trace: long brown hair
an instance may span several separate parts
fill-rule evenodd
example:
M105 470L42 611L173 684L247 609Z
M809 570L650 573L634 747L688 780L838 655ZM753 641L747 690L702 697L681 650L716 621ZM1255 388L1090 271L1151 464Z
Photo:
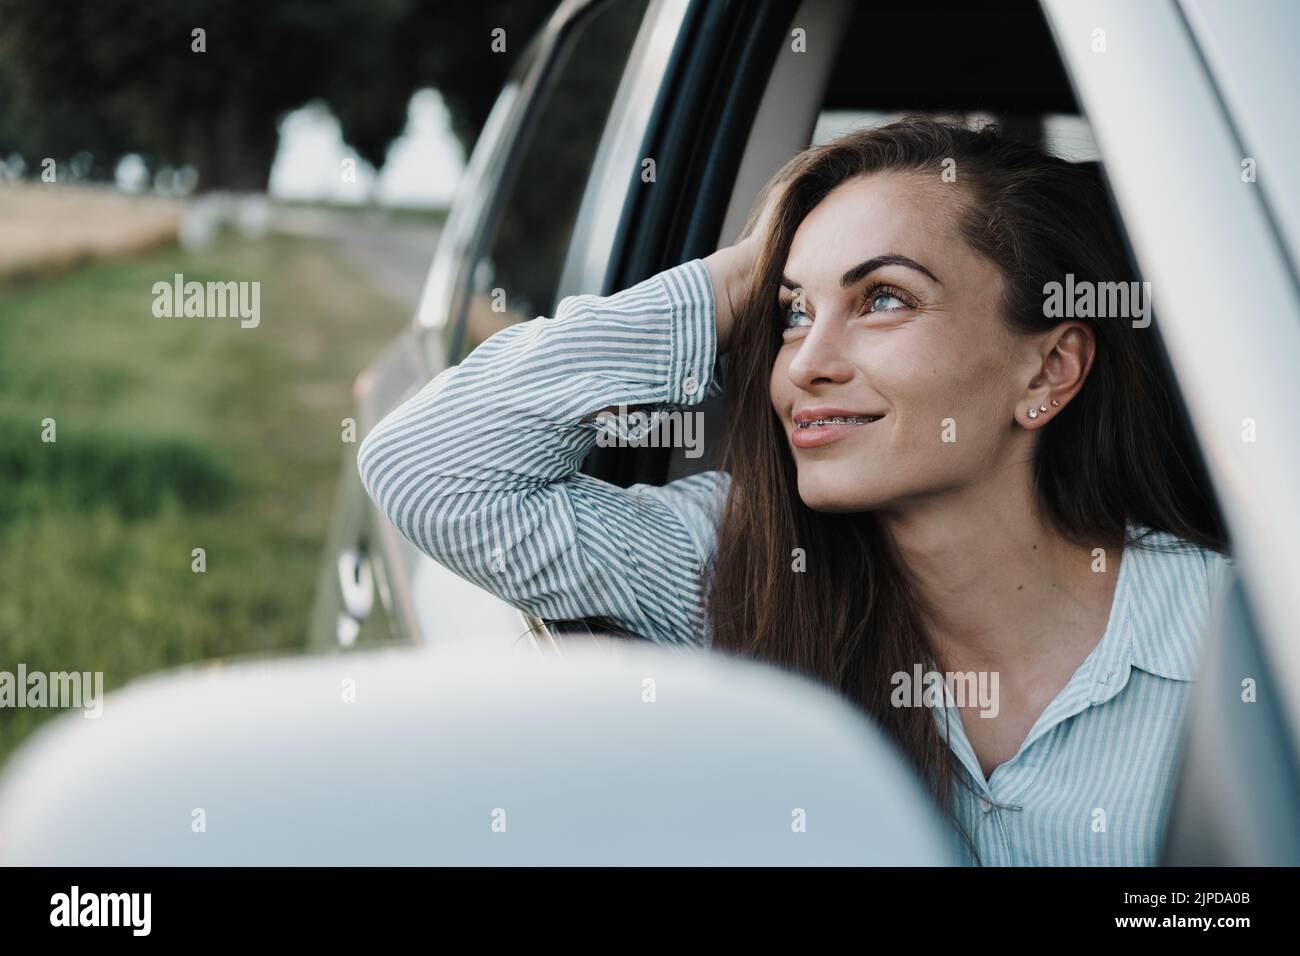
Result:
M806 215L840 183L879 171L939 175L948 167L957 171L961 230L967 242L997 265L1005 278L1004 320L1025 334L1051 329L1061 320L1044 317L1044 285L1073 273L1077 282L1130 282L1132 271L1100 177L990 128L974 130L917 117L879 128L857 131L797 155L773 178L786 184L735 323L727 384L730 423L722 464L732 477L713 561L709 609L715 649L754 656L813 677L859 705L898 742L933 788L939 805L952 816L953 759L928 708L891 707L891 674L934 665L913 583L872 513L822 514L802 504L783 427L770 402L768 380L782 342L777 304L780 277L795 230ZM1224 547L1217 526L1189 507L1172 472L1179 463L1170 439L1172 397L1162 382L1152 332L1115 318L1086 321L1096 337L1096 357L1084 388L1039 433L1034 462L1034 488L1044 512L1065 537L1079 543L1121 540L1130 521L1218 551ZM806 560L806 573L792 573L797 548Z

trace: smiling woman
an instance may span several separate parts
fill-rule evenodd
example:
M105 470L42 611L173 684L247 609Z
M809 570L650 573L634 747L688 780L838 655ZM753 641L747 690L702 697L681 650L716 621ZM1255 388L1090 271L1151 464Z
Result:
M1095 675L1100 662L1152 640L1182 660L1193 659L1202 621L1161 617L1180 599L1201 607L1222 567L1221 542L1181 508L1170 471L1167 404L1143 330L1121 320L1047 317L1041 292L1051 280L1128 281L1129 266L1100 185L1084 170L998 135L921 120L848 135L795 158L781 174L789 179L760 248L746 297L734 320L732 420L753 425L731 429L723 465L731 477L711 593L715 648L751 654L818 674L880 720L913 756L965 829L976 858L1020 862L1150 862L1155 849L1188 667L1158 669L1143 713L1134 689L1091 718L1077 708L1103 699L1094 678L1113 690L1119 671ZM894 705L889 678L922 664L940 671L999 675L1001 700L997 718L980 719L976 708L948 706L930 714ZM809 574L771 574L793 547L808 554ZM871 424L832 424L808 431L804 421L869 415ZM1092 720L1126 728L1120 738L1104 740L1085 729ZM1118 589L1117 561L1150 592ZM1140 811L1121 822L1105 812L1117 802ZM1062 789L1032 786L1046 766ZM1112 761L1124 770L1105 781L1097 768ZM1013 808L990 830L990 807ZM1131 557L1136 548L1166 552L1162 558ZM1131 766L1159 769L1125 779ZM1152 739L1152 721L1170 732Z
M1128 265L1101 186L1084 171L999 135L923 120L849 134L793 157L767 187L742 242L665 271L611 297L569 296L547 317L500 331L385 418L361 445L357 461L367 490L409 540L453 570L541 618L599 618L648 639L760 658L830 685L878 721L910 757L954 823L954 835L971 863L1147 865L1155 859L1168 805L1181 717L1210 600L1226 567L1221 541L1186 510L1171 474L1167 400L1143 329L1115 319L1046 317L1040 296L1049 280L1128 281ZM654 409L651 419L717 395L716 356L731 351L724 467L657 486L614 487L579 471L600 433L597 412L619 407ZM912 708L895 693L899 675L934 670L997 689L997 699Z

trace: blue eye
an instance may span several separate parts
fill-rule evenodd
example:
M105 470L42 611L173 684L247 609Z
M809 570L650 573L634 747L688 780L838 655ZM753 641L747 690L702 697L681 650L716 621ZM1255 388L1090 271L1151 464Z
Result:
M791 307L785 307L785 328L792 328L810 325L812 324L811 318L804 312L798 309Z
M906 303L897 296L887 292L878 292L870 297L869 301L870 307L868 311L874 312L879 311L888 311L896 309L908 307ZM883 300L888 303L893 303L880 307L876 306Z

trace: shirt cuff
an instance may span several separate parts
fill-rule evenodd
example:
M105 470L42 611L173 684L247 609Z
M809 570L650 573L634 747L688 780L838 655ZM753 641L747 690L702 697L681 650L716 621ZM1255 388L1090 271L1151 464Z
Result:
M708 394L716 394L718 389L712 389L717 351L717 336L714 291L708 270L702 259L697 258L659 273L655 278L661 286L672 312L670 357L668 374L666 403L672 405L693 405L701 402Z

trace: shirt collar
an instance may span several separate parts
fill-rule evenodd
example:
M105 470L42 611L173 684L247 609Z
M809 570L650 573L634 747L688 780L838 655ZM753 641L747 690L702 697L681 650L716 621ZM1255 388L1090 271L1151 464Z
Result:
M1046 708L1028 734L1015 758L1002 766L1013 763L1035 740L1069 717L1114 698L1127 686L1134 668L1164 678L1188 682L1195 679L1201 639L1208 613L1207 553L1169 534L1130 522L1126 530L1126 544L1121 556L1109 618L1102 638L1055 699ZM956 754L978 782L984 778L962 729L956 726ZM935 708L942 738L952 745L943 718L953 703L945 691L945 707Z
M1194 546L1167 532L1158 532L1144 526L1130 525L1130 545L1126 547L1123 562L1128 568L1123 607L1116 605L1129 633L1129 661L1132 666L1159 677L1182 681L1194 680L1198 671L1202 643L1210 611L1209 560L1218 556ZM1121 567L1121 583L1126 572Z
M1076 677L1082 679L1077 686L1066 688L1075 692L1072 709L1103 703L1118 695L1128 683L1133 668L1167 679L1189 681L1196 678L1201 640L1208 614L1208 595L1205 552L1171 534L1130 522L1126 531L1126 544L1121 559L1110 618L1102 639Z

